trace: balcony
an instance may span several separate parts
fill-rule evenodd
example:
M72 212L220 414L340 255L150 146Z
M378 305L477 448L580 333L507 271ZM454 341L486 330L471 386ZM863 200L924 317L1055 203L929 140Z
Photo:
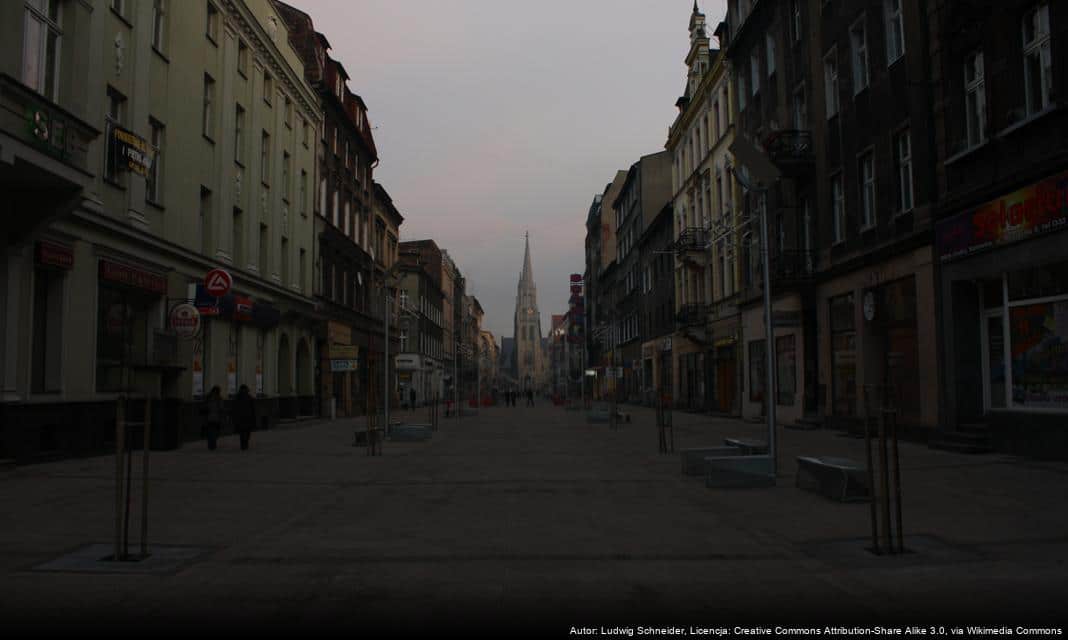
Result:
M677 322L680 327L691 327L704 325L711 308L709 304L703 303L682 305L679 310L676 317Z
M769 260L769 271L772 282L773 291L781 291L805 286L812 283L815 273L815 252L796 250L780 251L772 255ZM749 282L743 285L743 298L750 299L759 296L763 289L763 277L761 263L757 260L753 265L752 278Z
M709 239L709 230L699 227L689 227L681 231L673 246L677 258L699 267L706 266L710 257L708 249Z
M774 132L766 137L763 144L770 159L785 172L789 173L791 169L797 171L811 169L814 165L815 157L811 131L807 130L783 130Z

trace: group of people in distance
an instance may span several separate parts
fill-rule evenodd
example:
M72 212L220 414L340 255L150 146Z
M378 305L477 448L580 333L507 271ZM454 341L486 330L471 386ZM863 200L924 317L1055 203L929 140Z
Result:
M240 449L245 450L249 449L250 435L256 423L256 412L254 400L247 385L242 385L231 401L231 405L228 412L221 395L220 386L213 386L208 395L201 413L205 421L204 428L209 450L216 450L218 438L222 430L224 420L228 417L234 426L235 431L240 435Z
M514 389L504 391L505 406L517 407L517 400L519 397L521 392ZM532 389L528 389L524 392L526 400L525 407L534 407L534 392Z

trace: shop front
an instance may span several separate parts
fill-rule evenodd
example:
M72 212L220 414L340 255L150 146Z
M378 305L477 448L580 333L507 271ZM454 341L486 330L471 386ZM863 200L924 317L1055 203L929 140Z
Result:
M806 325L802 312L802 302L800 294L790 294L777 299L773 302L773 342L776 386L775 397L777 421L781 424L792 424L804 418L805 350L805 332L815 329ZM744 309L741 316L744 329L740 345L735 345L735 355L740 355L746 364L742 377L741 410L744 418L756 418L766 415L768 379L767 372L767 344L763 306L759 305ZM729 345L724 342L724 360L730 357Z
M1068 457L1068 278L1068 170L941 221L936 229L936 249L940 267L942 329L944 333L944 378L945 426L951 430L962 424L980 423L988 426L995 449L1043 457Z

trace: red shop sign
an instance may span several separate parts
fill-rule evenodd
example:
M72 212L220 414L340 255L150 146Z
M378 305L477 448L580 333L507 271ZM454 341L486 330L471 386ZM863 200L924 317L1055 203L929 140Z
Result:
M100 262L99 275L102 280L144 290L158 294L165 294L167 290L167 284L165 276L126 265L101 259Z
M74 259L72 248L66 246L46 241L38 241L36 249L36 259L38 264L50 266L68 270L73 267Z

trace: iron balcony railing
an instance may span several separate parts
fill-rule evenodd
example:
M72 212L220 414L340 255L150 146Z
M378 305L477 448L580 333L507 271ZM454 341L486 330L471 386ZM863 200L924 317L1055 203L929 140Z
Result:
M677 314L676 319L679 325L683 327L687 327L701 325L705 323L711 307L708 303L698 303L696 304L686 304L681 306Z
M787 163L810 162L814 161L814 151L811 130L784 130L774 132L765 139L764 145L770 159L777 163Z
M688 253L701 253L707 250L708 246L708 230L700 227L689 227L679 232L675 242L675 253L681 257Z

